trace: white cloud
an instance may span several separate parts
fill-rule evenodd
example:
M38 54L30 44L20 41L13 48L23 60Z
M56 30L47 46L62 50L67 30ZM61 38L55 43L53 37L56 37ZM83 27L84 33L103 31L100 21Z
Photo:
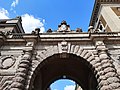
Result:
M75 85L66 85L64 88L64 90L75 90Z
M45 20L43 19L35 18L33 15L25 14L23 15L22 16L22 25L25 31L25 32L30 33L32 32L30 31L32 31L36 28L40 28L41 32L44 32L45 30L44 26ZM0 8L0 19L9 19L9 13L6 9L2 8Z
M28 33L29 31L29 33L35 29L36 28L40 28L41 32L44 32L45 31L44 24L45 20L43 19L44 20L37 18L36 19L33 15L25 14L23 15L22 16L22 24L25 31L26 32Z
M71 80L68 80L72 83L75 84L75 81Z
M18 6L19 0L14 0L11 5L11 7L16 7L17 4Z
M0 19L8 19L9 18L9 14L8 11L3 8L0 8Z

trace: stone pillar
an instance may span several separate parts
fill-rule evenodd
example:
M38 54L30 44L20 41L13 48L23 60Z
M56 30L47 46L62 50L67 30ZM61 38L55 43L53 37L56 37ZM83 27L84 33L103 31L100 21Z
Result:
M108 50L105 46L103 42L104 41L96 41L96 48L98 52L98 54L101 64L99 66L98 75L99 73L98 80L98 86L99 90L120 90L120 80L117 74L112 61L108 55L107 50Z
M23 49L24 53L24 54L18 66L18 68L16 72L16 74L10 87L10 90L25 90L26 82L28 76L29 68L31 64L31 60L33 47L33 41L32 43L30 42L28 43L27 43L26 47Z

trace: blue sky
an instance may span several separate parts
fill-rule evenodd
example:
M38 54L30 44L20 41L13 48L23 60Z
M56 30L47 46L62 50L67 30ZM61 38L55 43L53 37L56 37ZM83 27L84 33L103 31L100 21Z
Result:
M42 32L45 31L50 28L53 30L57 30L58 24L60 24L62 20L66 20L69 25L70 25L72 30L74 30L78 27L82 28L84 30L82 31L87 31L88 28L91 15L91 13L93 9L94 0L0 0L0 12L4 7L4 10L7 10L7 12L3 14L5 15L9 18L15 18L17 16L22 16L26 21L24 21L23 19L24 24L23 22L25 28L24 28L26 32L31 32L35 27L40 27L42 30ZM32 24L33 28L29 28L29 25L31 24L31 26ZM31 19L31 23L30 22L27 22L28 19ZM36 22L38 22L34 26L33 25ZM30 23L28 26L28 24L26 26L26 23ZM1 15L0 18L3 18ZM33 24L32 22L33 20Z
M53 30L57 30L58 26L58 24L60 24L62 20L66 20L67 22L70 26L72 30L75 30L77 28L82 28L84 32L86 32L88 28L92 12L94 3L95 0L0 0L0 19L4 19L15 18L16 16L20 16L22 17L22 21L23 27L26 33L31 33L31 31L38 27L41 28L41 32L44 32L50 28ZM64 80L62 81L58 81L57 84L52 85L52 90L66 90L64 89L67 85L71 87L72 84L74 87L74 83L72 83L69 81ZM70 90L74 90L72 89L67 89ZM63 87L62 89L59 87ZM64 83L61 82L65 81L64 82Z
M75 88L75 82L71 80L67 79L61 79L56 81L52 84L50 85L52 86L50 86L52 90L74 90Z

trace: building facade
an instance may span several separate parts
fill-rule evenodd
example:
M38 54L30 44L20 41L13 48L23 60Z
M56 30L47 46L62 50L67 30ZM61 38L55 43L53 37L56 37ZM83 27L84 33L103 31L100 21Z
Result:
M30 33L25 33L22 27L21 21L21 17L19 17L12 19L0 20L0 90L49 90L50 84L59 79L65 78L73 80L80 85L83 90L120 90L120 24L120 0L96 0L91 18L90 25L88 32L84 32L79 28L73 31L70 29L70 25L68 25L66 21L61 22L58 26L58 31L54 32L50 29L45 33L40 33L40 29L36 28L35 30ZM78 85L78 90L81 88Z

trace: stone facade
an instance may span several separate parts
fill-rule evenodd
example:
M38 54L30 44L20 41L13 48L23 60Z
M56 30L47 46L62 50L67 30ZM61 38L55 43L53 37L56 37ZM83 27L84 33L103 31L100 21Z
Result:
M47 90L50 84L56 80L63 78L66 78L71 79L75 81L81 86L83 90L120 90L120 36L119 27L117 30L112 29L110 33L105 31L100 32L99 30L96 31L94 23L95 15L97 14L93 15L98 11L94 11L98 8L96 5L101 5L100 1L104 4L114 2L115 4L114 5L120 1L118 0L96 0L93 13L90 24L93 26L89 27L89 32L84 32L79 28L78 27L76 31L71 31L69 26L66 21L63 21L58 27L58 31L54 32L50 29L45 33L40 33L40 29L38 28L28 34L24 33L24 31L21 24L21 19L22 18L18 17L14 19L6 20L1 20L0 23L0 90Z

